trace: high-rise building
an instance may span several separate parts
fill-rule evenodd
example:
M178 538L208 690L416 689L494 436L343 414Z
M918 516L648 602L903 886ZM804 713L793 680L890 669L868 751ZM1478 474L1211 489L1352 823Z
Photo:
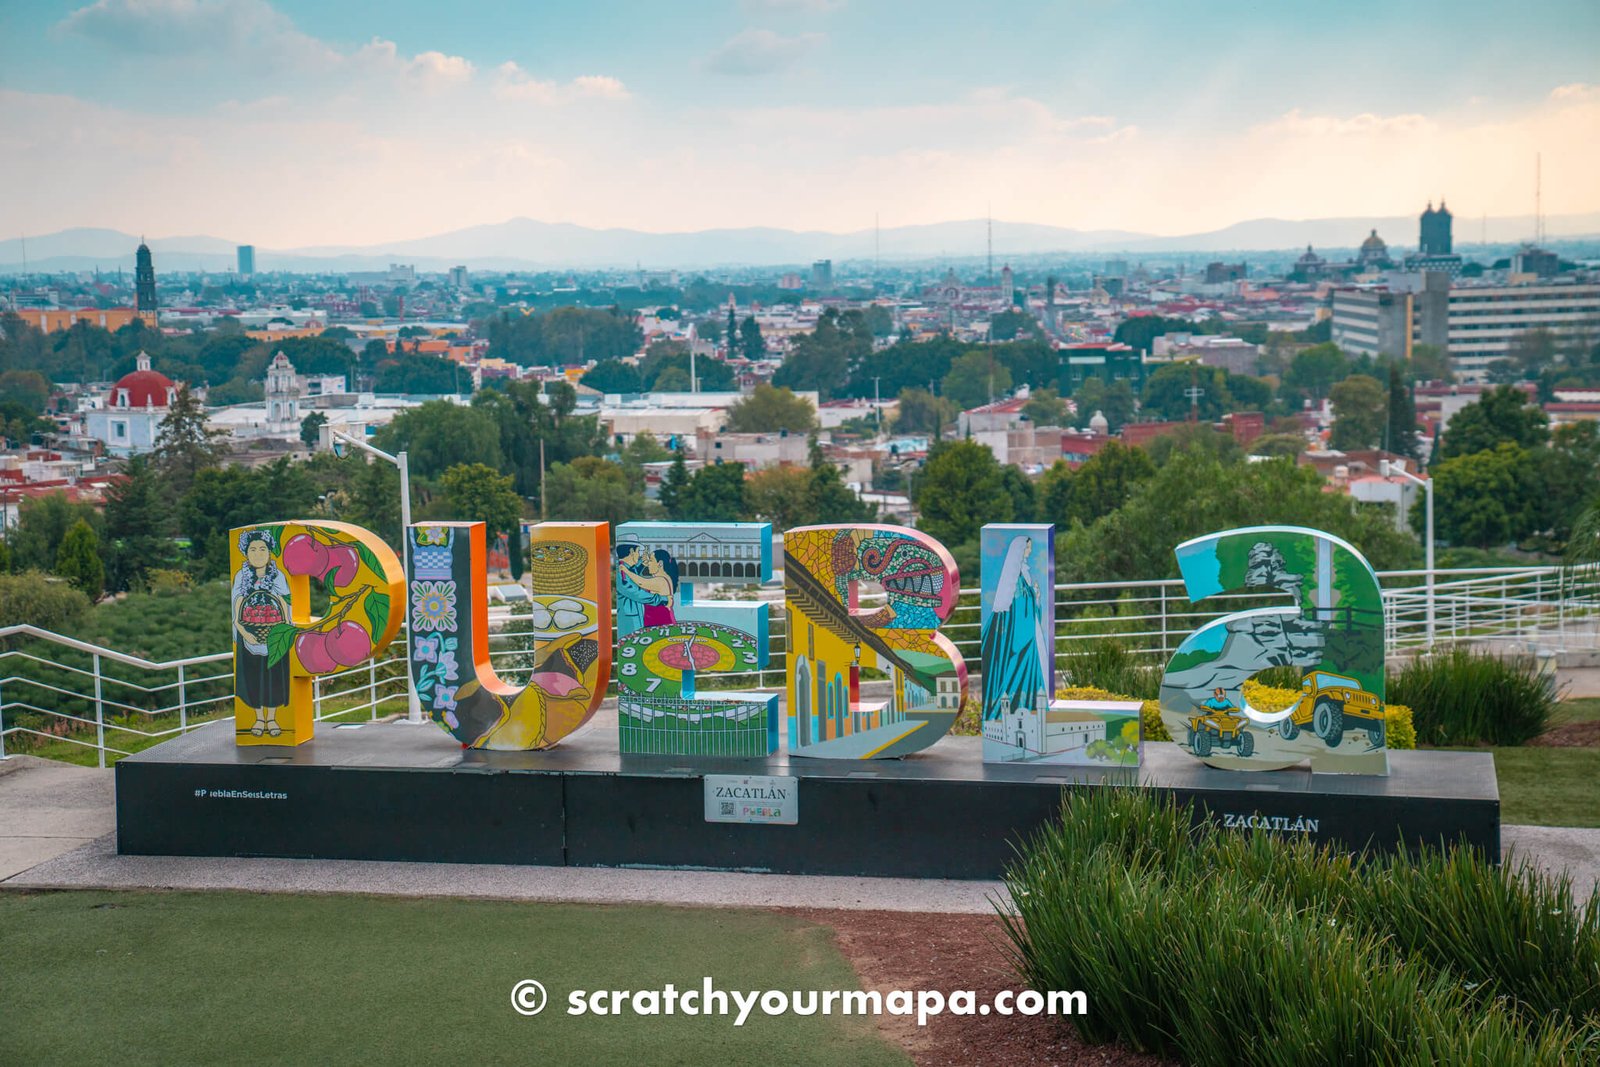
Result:
M1442 199L1439 208L1435 211L1430 200L1425 211L1420 217L1419 251L1423 256L1452 254L1452 216Z
M463 264L451 267L447 275L450 287L457 290L466 290L468 283L468 270Z
M1408 357L1414 344L1430 344L1447 350L1453 370L1461 380L1471 383L1483 381L1491 364L1508 357L1519 336L1541 328L1560 335L1584 335L1600 327L1600 283L1554 283L1515 285L1451 286L1445 273L1428 271L1421 274L1421 285L1405 289L1398 285L1336 290L1333 295L1332 340L1348 353Z
M148 246L142 240L136 251L136 282L135 307L139 317L154 325L158 319L158 305L152 255Z
M831 290L833 286L832 265L831 259L817 260L811 266L811 279L810 283L812 288L821 291Z
M241 277L250 278L255 272L254 245L239 245L237 249L237 272Z

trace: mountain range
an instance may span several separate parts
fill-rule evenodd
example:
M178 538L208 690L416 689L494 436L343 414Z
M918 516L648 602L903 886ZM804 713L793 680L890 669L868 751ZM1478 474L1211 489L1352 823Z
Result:
M434 235L367 246L336 245L281 249L256 245L257 271L341 272L383 269L395 261L438 272L458 263L474 270L600 268L642 266L649 269L800 265L824 258L839 262L880 258L885 264L984 257L990 222L978 219L836 233L752 227L665 233L589 227L518 218ZM1038 224L994 221L995 260L1050 254L1236 253L1289 250L1310 245L1329 252L1355 247L1373 229L1398 249L1413 246L1417 228L1416 216L1295 219L1253 219L1209 232L1165 236L1121 230L1082 230ZM75 228L44 235L0 240L0 273L36 272L131 269L139 236L111 229ZM234 268L237 240L200 235L148 239L159 271L224 271ZM1456 219L1456 243L1515 243L1534 233L1532 216ZM1546 234L1553 239L1600 235L1600 212L1546 218Z

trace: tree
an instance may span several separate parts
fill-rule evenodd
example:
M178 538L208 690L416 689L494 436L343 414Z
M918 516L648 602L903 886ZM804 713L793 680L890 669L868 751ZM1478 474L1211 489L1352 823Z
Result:
M98 599L104 587L104 564L100 557L99 539L86 520L79 519L67 532L60 544L56 555L54 573L68 581L72 586L92 599Z
M1347 451L1373 448L1380 443L1384 431L1386 396L1384 386L1370 375L1352 375L1333 385L1330 390L1334 419L1329 445L1336 450Z
M445 400L434 400L401 412L387 426L380 428L373 438L374 446L391 453L407 450L411 473L426 478L438 477L450 467L466 464L480 464L498 470L503 464L499 428L493 415L480 406L465 406Z
M1136 399L1128 380L1120 379L1108 383L1096 376L1089 376L1083 381L1073 395L1073 403L1075 410L1075 424L1081 428L1087 428L1094 414L1098 411L1106 417L1109 433L1117 433L1125 425L1134 420L1136 413Z
M664 477L658 492L658 499L669 520L682 521L684 517L684 507L687 502L690 479L683 450L679 449L675 453L672 464Z
M78 630L91 605L88 597L68 583L60 581L38 570L27 570L16 574L0 574L0 627L24 624L30 624L55 633L70 634ZM6 639L0 639L0 650L6 646Z
M750 473L745 480L746 505L753 518L771 523L776 531L823 521L813 511L812 472L808 467L792 466L778 466Z
M1209 423L1232 409L1232 397L1227 388L1227 374L1222 368L1206 367L1191 361L1163 366L1148 377L1143 390L1141 408L1143 414L1160 420L1179 421L1193 417ZM1191 396L1191 390L1199 389L1198 396Z
M1234 465L1243 461L1244 453L1232 434L1218 431L1208 424L1198 423L1175 427L1172 431L1157 437L1148 444L1147 449L1152 460L1158 468L1165 466L1177 456L1185 454L1200 454L1226 465Z
M1331 341L1304 349L1294 357L1283 380L1286 387L1301 391L1316 400L1320 400L1328 396L1333 385L1350 374L1350 364L1343 352Z
M1022 311L1009 310L990 315L990 338L997 341L1010 341L1021 335L1039 336L1041 332L1037 322L1032 315Z
M894 425L895 432L906 434L924 433L938 437L945 427L956 421L959 410L947 397L937 397L925 389L907 388L900 392L897 414Z
M1323 480L1314 469L1298 467L1289 459L1277 459L1254 463L1223 464L1201 452L1180 451L1135 490L1124 505L1086 526L1073 526L1058 549L1058 572L1062 581L1115 581L1177 576L1173 546L1193 537L1225 529L1254 525L1289 524L1327 531L1356 545L1378 570L1412 565L1419 549L1411 535L1394 530L1391 510L1361 507L1345 495L1325 493Z
M1298 434L1286 433L1276 433L1260 436L1248 446L1250 455L1274 458L1296 458L1307 449L1307 443L1304 437Z
M44 375L35 370L11 369L0 373L0 402L9 401L20 405L32 414L42 413L47 405L51 391L51 384Z
M158 426L156 446L151 454L153 464L166 480L174 496L187 494L200 472L216 468L229 449L223 439L225 432L208 429L204 408L186 385L180 386L167 414Z
M941 392L961 410L971 409L1009 395L1012 384L1011 372L996 359L992 351L974 350L956 359L942 381Z
M121 592L144 580L149 570L171 568L175 553L170 533L173 523L173 508L159 477L145 456L132 456L122 467L121 478L108 487L104 512L106 554L108 558L107 585L113 592Z
M1155 466L1148 453L1112 439L1081 465L1072 477L1070 502L1067 508L1067 518L1086 524L1091 523L1122 506L1135 489L1154 475Z
M739 327L739 336L741 353L744 359L751 361L757 361L765 358L766 348L760 327L753 315L746 317Z
M596 457L580 457L567 464L557 464L548 470L546 490L546 514L549 519L559 521L604 521L614 525L647 517L647 503L641 490L635 486L625 467Z
M1415 458L1418 450L1417 435L1418 431L1413 396L1405 381L1399 364L1391 364L1388 371L1388 396L1385 408L1385 422L1383 446L1387 451L1406 457Z
M1542 410L1529 402L1525 394L1510 386L1502 386L1481 394L1477 402L1465 406L1451 418L1442 438L1440 453L1446 459L1493 449L1504 441L1526 448L1537 448L1548 440L1547 418Z
M976 541L982 526L987 523L1013 521L1014 502L993 452L987 446L968 440L934 443L923 468L912 479L911 499L920 514L919 528L949 547Z
M794 338L790 352L773 378L773 385L815 391L825 398L833 398L846 392L852 372L871 351L872 339L870 328L860 313L848 313L842 317L831 307L819 319L813 331Z
M1021 414L1037 426L1063 426L1067 424L1067 406L1055 389L1044 388L1031 393L1027 402L1022 409Z
M641 392L643 388L639 370L633 365L617 359L609 359L601 362L584 374L580 379L581 384L605 394L627 394Z
M792 390L763 383L756 386L751 395L733 404L728 410L728 428L736 432L770 433L784 431L799 433L813 429L816 424L816 410L808 399L797 396Z
M485 523L490 542L500 533L519 537L523 502L515 491L512 478L482 464L459 464L446 469L439 480L451 517L460 521L480 521Z
M1055 461L1042 475L1036 489L1035 514L1036 522L1053 523L1063 529L1070 523L1075 472L1063 458Z
M279 521L311 513L317 502L318 491L306 464L292 462L286 456L256 469L240 467L214 468L200 472L190 492L183 497L177 509L179 530L190 540L190 550L201 578L217 578L228 574L231 530L244 526ZM365 525L363 517L340 515Z
M1409 362L1410 376L1423 381L1438 381L1448 384L1455 380L1453 371L1450 366L1447 353L1438 346L1423 344L1415 344L1412 349Z
M678 502L678 511L682 521L699 522L723 522L742 521L746 512L745 487L745 471L743 463L720 463L704 466L694 474Z
M315 449L320 439L320 428L328 423L328 417L323 412L311 412L302 420L299 437L308 449Z
M412 351L399 356L398 360L386 363L378 372L374 386L377 392L436 396L462 393L463 383L467 392L471 391L471 375L462 376L460 365L446 358Z
M100 527L104 521L92 504L71 502L64 491L50 493L43 496L23 499L19 505L16 525L7 532L8 545L11 550L13 570L20 572L28 570L49 571L53 569L58 549L68 530L79 520L87 521L94 528Z
M1434 487L1436 536L1452 544L1484 548L1499 547L1533 534L1538 522L1540 489L1532 453L1511 441L1501 441L1496 447L1448 458L1430 471ZM1415 508L1411 510L1414 530L1424 523L1423 509Z

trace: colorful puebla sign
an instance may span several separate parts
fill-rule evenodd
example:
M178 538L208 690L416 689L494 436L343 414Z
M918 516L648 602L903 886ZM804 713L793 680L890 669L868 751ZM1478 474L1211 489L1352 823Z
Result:
M1056 699L1054 525L988 524L981 531L981 670L983 758L985 762L1137 766L1140 753L1139 703L1135 701L1069 701Z
M432 719L466 747L519 750L548 748L587 723L604 696L615 653L620 747L625 754L761 758L780 747L778 693L756 689L710 689L705 676L758 676L768 661L768 607L760 602L695 599L696 585L757 585L773 576L773 534L768 524L626 523L612 548L604 523L546 523L529 527L532 641L524 685L502 682L490 663L485 536L482 523L418 523L406 531L409 586L395 554L370 531L339 523L292 522L233 530L236 719L239 744L299 745L313 736L312 677L371 662L409 621L408 663L414 688ZM1287 595L1294 605L1237 612L1205 624L1182 640L1161 683L1161 718L1183 751L1225 770L1272 770L1309 760L1313 770L1385 775L1383 612L1376 575L1355 548L1318 530L1261 526L1209 535L1178 546L1177 560L1192 601L1238 592ZM961 581L945 547L919 531L892 525L797 527L783 537L788 743L790 755L850 759L901 757L929 747L950 731L967 698L967 666L941 627L956 607ZM1140 761L1138 704L1062 701L1056 695L1053 526L996 524L983 528L981 614L983 752L985 761L1130 765ZM1246 704L1243 682L1270 667L1295 667L1302 679L1293 706L1267 714ZM309 603L313 580L330 599L327 614L313 619ZM873 699L862 693L862 671L878 672L886 684Z
M608 527L606 523L544 523L529 527L529 570L533 591L529 612L532 644L527 683L519 686L502 681L490 663L485 526L481 523L413 524L405 539L410 573L411 646L409 660L414 690L433 719L467 748L499 750L547 749L587 722L603 699L611 664L611 619L609 610Z
M365 663L389 644L400 628L403 605L403 575L398 557L379 537L359 526L305 521L233 529L230 551L235 689L234 707L238 744L295 745L311 739L314 721L312 678ZM310 603L312 582L329 598L328 613L313 618Z
M706 582L736 586L759 584L772 576L772 531L769 523L701 524L638 522L619 525L615 561L618 650L618 701L620 749L625 754L728 756L768 756L778 748L778 694L748 690L699 691L697 675L751 673L753 683L768 660L767 607L755 602L695 601L694 586Z
M1295 605L1240 611L1209 622L1184 638L1169 663L1161 683L1161 714L1164 725L1180 746L1213 767L1236 770L1272 770L1294 765L1308 758L1314 771L1386 775L1384 623L1381 593L1374 571L1356 548L1324 532L1298 527L1263 526L1212 534L1183 543L1175 551L1190 600L1198 603L1216 595L1243 592L1288 594ZM1289 708L1267 714L1250 707L1243 697L1243 682L1270 667L1293 667L1301 677L1299 697Z

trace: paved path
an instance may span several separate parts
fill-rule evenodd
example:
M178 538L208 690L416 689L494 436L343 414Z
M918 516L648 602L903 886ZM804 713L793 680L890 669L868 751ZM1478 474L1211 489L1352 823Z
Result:
M119 856L115 852L113 774L24 756L0 762L0 888L226 889L261 892L364 893L420 897L440 896L571 902L897 910L942 913L991 913L1004 888L998 882L756 874L739 872L580 868L323 860ZM1580 901L1600 889L1600 830L1506 825L1501 836L1507 854L1528 858L1546 872L1570 872Z
M114 829L113 771L84 768L29 756L13 756L0 762L0 881L104 836Z

